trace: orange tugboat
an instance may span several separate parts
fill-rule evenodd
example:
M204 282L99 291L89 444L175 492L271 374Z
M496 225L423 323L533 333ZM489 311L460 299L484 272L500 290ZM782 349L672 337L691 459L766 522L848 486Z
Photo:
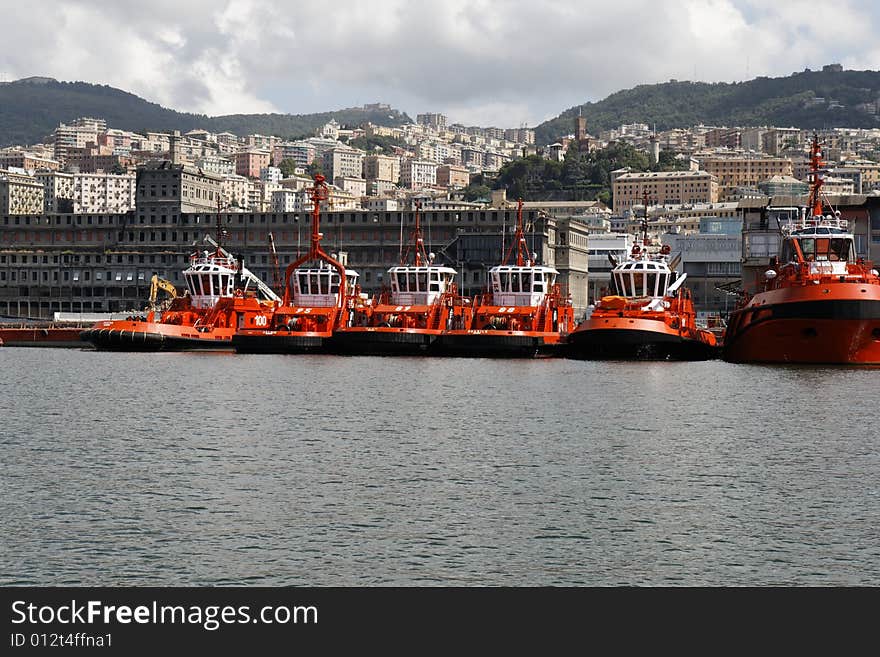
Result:
M237 353L315 353L327 351L335 330L348 324L363 301L357 283L358 275L355 271L347 269L335 258L327 254L321 247L320 218L320 204L329 198L329 191L324 176L318 174L310 191L313 204L311 245L309 251L286 268L284 295L279 306L266 310L261 309L240 314L238 329L232 341ZM303 267L306 263L314 266Z
M501 264L489 270L490 291L474 300L472 321L467 328L443 331L438 342L439 352L444 355L460 355L484 357L530 357L555 355L574 325L573 312L569 295L563 293L556 281L557 272L554 268L536 265L533 255L529 253L523 230L522 212L523 202L519 199L515 239ZM507 264L513 259L514 249L516 265Z
M797 220L781 226L782 238L781 254L771 260L755 296L745 296L729 317L724 342L724 359L730 362L793 363L866 365L880 365L880 279L870 263L856 258L854 235L838 212L823 213L825 206L821 190L826 171L817 135L813 136L810 157L810 193L807 208L802 209Z
M647 221L644 220L642 245L635 244L628 259L614 266L612 273L612 286L616 294L602 297L590 314L568 337L566 355L571 358L590 359L614 358L627 359L647 359L705 360L717 356L717 340L712 332L696 327L696 314L689 290L683 286L687 274L677 275L668 264L670 249L666 244L657 251L647 238Z
M350 326L341 328L334 333L333 348L337 353L361 355L423 355L435 352L437 340L443 331L468 326L471 315L470 302L459 296L454 281L456 271L450 267L435 265L433 255L426 253L420 229L419 206L417 202L412 242L401 260L406 263L412 251L412 264L403 264L388 269L390 290L385 289L374 303L356 309Z
M191 257L190 265L183 273L186 283L186 295L172 299L167 310L155 307L157 282L154 278L151 299L153 307L144 317L133 317L123 320L97 322L92 328L81 332L80 338L103 350L139 351L217 349L230 351L239 316L246 312L269 311L281 300L272 290L221 246L218 214L218 241L209 240L216 246L214 252L195 253ZM166 283L163 287L171 292L174 288Z

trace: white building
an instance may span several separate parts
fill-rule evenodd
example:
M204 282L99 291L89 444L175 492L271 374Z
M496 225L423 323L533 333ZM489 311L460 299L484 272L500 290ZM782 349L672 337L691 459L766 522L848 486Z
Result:
M124 213L135 207L136 178L135 174L78 173L74 174L73 207L73 213Z
M272 191L272 212L290 213L301 212L302 208L303 202L306 197L302 192L294 189L285 188L283 189Z
M341 189L357 197L367 196L367 181L364 179L359 177L339 176L334 180L334 184Z
M364 153L359 150L345 146L340 145L326 151L323 156L323 167L324 173L328 181L342 176L356 178L360 178L362 174Z
M262 182L275 183L275 184L280 183L282 177L282 173L280 168L272 166L262 167L260 171L260 179Z
M416 190L436 185L436 175L437 165L431 162L408 159L401 165L401 185L409 189Z
M384 197L372 197L372 195L362 202L362 206L369 211L378 212L394 212L401 209L400 202L396 199Z
M206 155L199 158L194 162L196 166L206 172L221 175L229 175L235 173L235 163L229 158L218 155Z
M53 171L51 172L37 172L34 177L36 181L43 185L44 191L44 210L48 213L54 213L61 212L63 207L68 212L73 212L74 186L74 174Z
M223 179L221 183L221 196L225 205L237 207L241 209L246 209L250 208L250 181L247 177L231 174L227 174Z

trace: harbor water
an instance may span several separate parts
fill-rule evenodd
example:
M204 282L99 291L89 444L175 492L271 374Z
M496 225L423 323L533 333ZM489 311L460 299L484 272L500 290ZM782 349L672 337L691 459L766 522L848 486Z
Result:
M877 370L737 365L723 363L537 361L299 356L249 356L224 353L106 353L84 350L0 348L2 419L0 585L425 585L429 586L640 585L880 585L880 439L875 398Z

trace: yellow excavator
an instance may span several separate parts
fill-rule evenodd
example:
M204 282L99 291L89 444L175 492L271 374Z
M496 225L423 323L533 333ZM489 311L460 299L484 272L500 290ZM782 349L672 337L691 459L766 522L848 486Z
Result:
M161 278L154 274L151 279L151 283L149 301L149 306L151 310L160 310L162 306L167 306L171 300L177 298L177 291L174 285L170 282ZM160 289L164 291L169 295L169 299L161 304L158 303L158 294Z

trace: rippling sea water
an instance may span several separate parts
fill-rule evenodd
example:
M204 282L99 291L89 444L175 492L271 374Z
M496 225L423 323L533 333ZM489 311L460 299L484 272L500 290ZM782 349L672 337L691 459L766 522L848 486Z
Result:
M880 373L875 370L734 365L722 362L654 363L237 355L210 353L117 354L82 350L1 348L0 509L5 524L0 541L0 585L880 585L880 436L874 392Z

